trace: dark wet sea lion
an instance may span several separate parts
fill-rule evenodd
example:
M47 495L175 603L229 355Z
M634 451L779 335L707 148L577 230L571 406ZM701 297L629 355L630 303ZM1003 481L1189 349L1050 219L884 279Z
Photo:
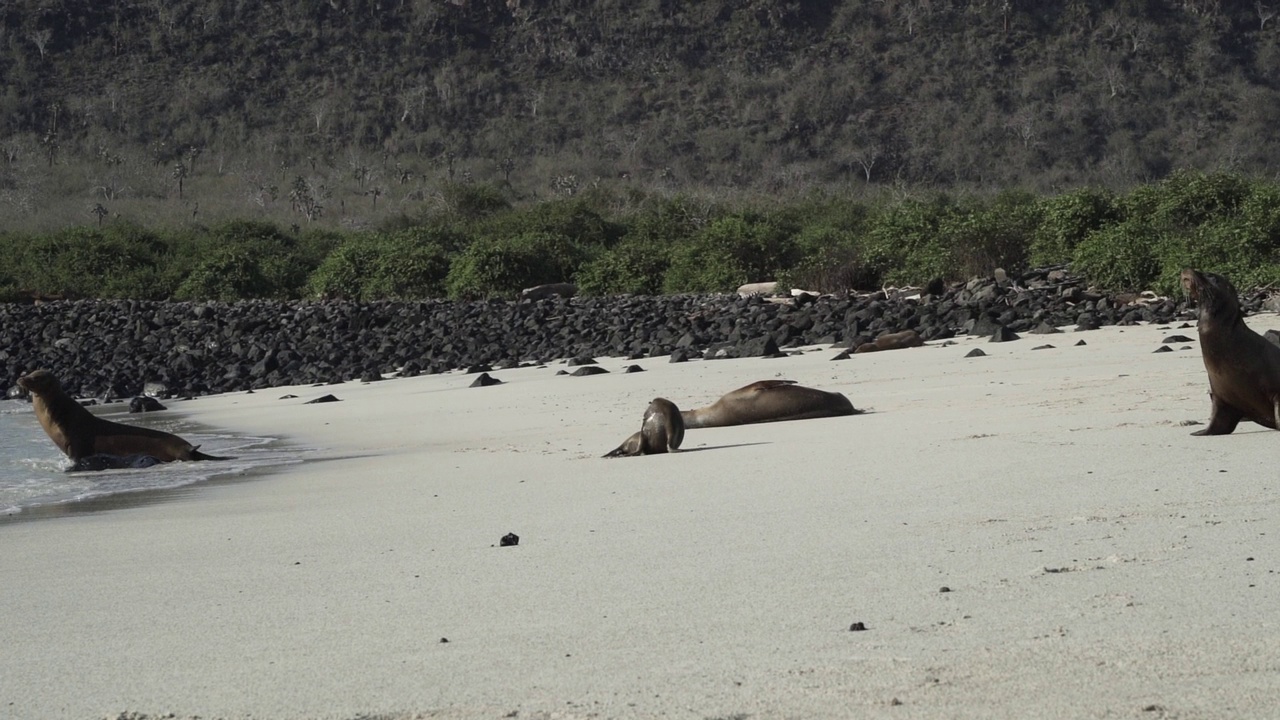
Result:
M675 404L663 398L655 398L646 409L641 430L631 436L617 448L604 457L618 457L665 453L677 450L683 441L685 427L681 413Z
M1228 279L1221 275L1186 269L1181 272L1181 284L1198 306L1199 316L1197 325L1203 358L1209 379L1212 408L1209 424L1191 435L1218 435L1232 433L1241 420L1249 420L1272 429L1280 428L1280 349L1245 324L1236 291Z
M863 344L854 349L854 353L863 353L922 346L925 342L915 330L905 330L900 332L883 334L871 341Z
M95 455L122 456L149 456L161 462L199 460L224 460L229 458L211 456L198 451L198 447L173 434L157 430L127 425L106 420L95 416L66 394L55 376L47 370L38 370L18 379L19 386L31 393L35 413L42 427L55 444L74 461L78 462Z
M790 380L765 380L755 382L726 394L710 406L682 412L684 427L689 429L853 415L862 413L842 394L801 386Z

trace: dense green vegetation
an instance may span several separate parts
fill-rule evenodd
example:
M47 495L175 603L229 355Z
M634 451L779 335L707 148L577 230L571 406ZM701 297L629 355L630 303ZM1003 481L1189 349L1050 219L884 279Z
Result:
M1089 186L1119 191L1162 179L1175 169L1269 175L1280 163L1280 20L1275 3L1208 0L532 0L106 0L6 0L0 14L0 228L51 231L74 225L130 222L149 228L263 219L284 227L372 230L394 216L450 207L446 185L472 182L498 188L510 202L572 198L599 188L613 192L622 212L641 212L627 193L736 202L767 196L797 201L816 190L875 202L920 190L991 193L1015 187L1044 195ZM776 217L749 242L767 244L785 220ZM624 266L596 267L601 282ZM483 213L490 197L467 197Z
M399 217L379 230L352 232L282 229L268 223L239 221L162 233L122 223L71 228L52 233L0 233L0 295L31 294L151 299L338 298L514 297L522 288L549 282L574 281L588 294L731 291L744 282L777 279L789 286L828 291L876 288L883 284L923 284L933 279L960 280L1001 267L1014 273L1029 266L1072 262L1074 269L1101 288L1176 290L1178 271L1187 265L1227 273L1241 288L1280 282L1280 184L1234 174L1182 172L1125 193L1086 188L1047 197L1011 191L993 196L940 194L872 204L820 193L801 200L746 207L700 203L684 197L632 197L623 205L614 194L599 190L570 199L511 207L488 185L449 186L450 207L415 217Z

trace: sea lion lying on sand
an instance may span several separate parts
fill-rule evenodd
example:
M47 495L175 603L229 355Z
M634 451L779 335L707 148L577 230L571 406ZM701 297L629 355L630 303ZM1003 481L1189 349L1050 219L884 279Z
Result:
M1219 435L1232 433L1241 419L1248 420L1272 429L1280 429L1280 348L1244 324L1236 290L1229 280L1221 275L1186 269L1181 272L1181 284L1199 307L1198 328L1203 360L1208 374L1212 404L1211 416L1208 426L1190 434L1195 435Z
M45 432L65 454L78 464L93 456L149 456L161 462L203 460L226 460L230 458L212 456L199 452L198 447L173 434L157 430L121 424L96 417L65 393L56 377L46 370L37 370L18 379L18 385L31 393L35 414ZM102 461L89 461L87 470L96 467ZM130 467L136 467L137 460L129 459Z
M916 330L905 330L900 332L883 334L871 341L860 345L854 349L854 353L863 353L922 346L924 342Z
M854 415L862 413L843 394L819 390L799 385L790 380L764 380L755 382L727 393L710 406L681 412L686 429L729 426L747 424Z
M765 380L755 382L726 394L709 406L687 411L678 411L673 403L661 398L655 399L646 411L644 427L605 457L629 456L663 452L677 448L685 430L692 429L862 414L843 394L801 386L790 380ZM646 450L662 438L664 426L670 433L676 424L668 418L674 411L680 419L679 433L675 437L675 444L668 443L662 450ZM651 414L661 414L661 424L656 417L651 421ZM659 403L664 403L660 409L654 407Z

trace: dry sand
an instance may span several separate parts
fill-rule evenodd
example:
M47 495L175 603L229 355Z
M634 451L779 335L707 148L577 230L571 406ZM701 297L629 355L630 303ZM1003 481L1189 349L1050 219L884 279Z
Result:
M624 360L602 361L611 375L557 378L556 367L500 371L504 386L468 389L473 376L454 374L335 386L225 395L184 405L193 420L242 432L287 435L318 459L250 482L208 486L167 504L0 526L0 717L95 718L130 712L266 719L381 717L517 718L1262 718L1280 709L1280 480L1275 469L1280 435L1248 423L1228 437L1192 438L1182 421L1208 419L1207 379L1197 349L1151 354L1173 330L1132 326L990 344L976 339L832 361L828 348L789 358L667 364L665 357L640 362L649 372L623 375ZM689 431L684 453L612 460L599 458L634 430L655 395L692 408L750 381L782 377L847 394L866 416ZM301 402L330 391L344 402L309 406ZM519 547L496 546L508 531L520 535ZM991 356L964 359L974 346ZM1254 327L1280 326L1270 315Z

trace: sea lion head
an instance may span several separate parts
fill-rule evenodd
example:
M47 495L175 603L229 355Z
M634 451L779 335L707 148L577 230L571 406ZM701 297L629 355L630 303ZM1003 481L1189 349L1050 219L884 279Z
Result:
M1212 320L1216 322L1231 322L1240 318L1240 311L1237 291L1227 278L1219 274L1200 271L1188 268L1183 270L1180 275L1181 284L1192 300L1196 302L1200 309L1201 320Z
M59 381L49 370L39 369L19 378L17 382L18 386L30 393L40 395L59 392L61 388Z

